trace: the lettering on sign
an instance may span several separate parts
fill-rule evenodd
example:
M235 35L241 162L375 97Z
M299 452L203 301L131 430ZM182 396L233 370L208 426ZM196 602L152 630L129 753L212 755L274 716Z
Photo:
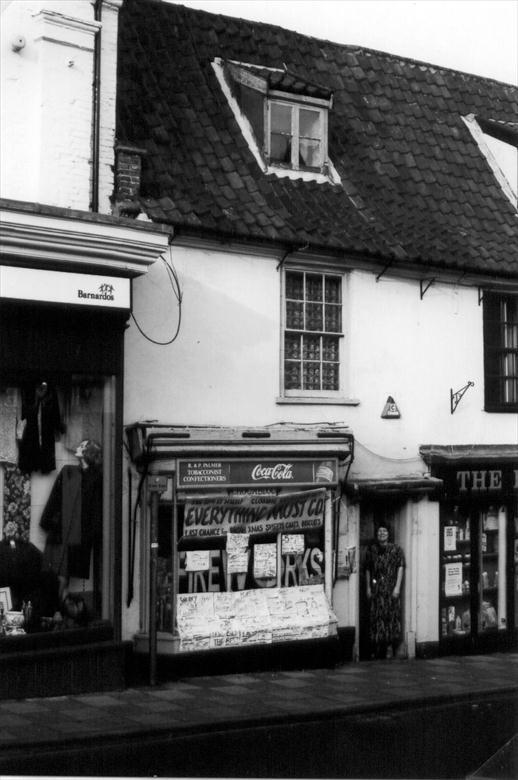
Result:
M207 570L201 571L189 571L187 567L186 552L180 552L179 557L179 565L180 589L192 594L197 593L224 592L226 589L227 575L232 576L232 589L236 591L243 591L246 587L247 572L232 572L228 567L228 556L226 550L210 550L209 555L209 566ZM282 556L281 563L281 584L286 587L322 583L324 574L324 555L321 549L317 547L307 547L302 555L292 553ZM259 588L265 588L276 587L276 578L254 577L254 583Z
M457 485L460 493L473 492L501 491L503 487L503 473L501 469L483 469L481 470L465 470L457 471L456 476ZM513 489L518 490L518 470L512 470L512 481Z
M325 504L325 490L317 490L295 496L279 497L266 503L257 504L254 498L243 496L239 498L212 499L194 498L185 503L183 537L199 537L222 536L234 531L256 534L294 531L318 527L322 527Z

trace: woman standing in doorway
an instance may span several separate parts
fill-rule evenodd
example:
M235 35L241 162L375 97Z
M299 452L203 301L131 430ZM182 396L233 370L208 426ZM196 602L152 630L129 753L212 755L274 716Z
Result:
M401 638L401 603L400 594L405 564L404 554L402 548L395 544L389 542L389 529L387 525L381 523L376 532L376 540L369 551L366 563L366 593L370 606L370 641L376 658L386 658L390 646L394 657Z

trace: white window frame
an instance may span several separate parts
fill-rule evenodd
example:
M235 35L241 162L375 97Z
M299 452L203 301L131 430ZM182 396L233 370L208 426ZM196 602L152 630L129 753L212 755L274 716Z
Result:
M280 97L273 98L269 96L265 102L266 107L265 126L265 155L270 167L288 168L292 170L316 171L320 173L325 173L327 169L327 153L328 115L327 107L323 107L303 99L297 100L287 100ZM291 137L292 141L291 152L291 161L289 165L273 159L271 155L271 110L273 104L291 108ZM299 132L299 116L301 108L318 112L319 118L320 160L318 166L299 166L300 137Z
M280 401L286 401L342 403L357 405L358 401L354 399L348 399L344 398L345 373L345 317L344 306L346 283L346 275L338 271L294 266L288 266L283 269L282 278L281 303L280 365ZM341 332L336 332L301 330L288 329L286 313L287 308L286 281L286 274L292 272L308 275L321 275L325 280L325 277L340 278L341 308ZM338 390L324 390L285 389L285 335L290 332L299 333L310 336L321 335L338 338Z

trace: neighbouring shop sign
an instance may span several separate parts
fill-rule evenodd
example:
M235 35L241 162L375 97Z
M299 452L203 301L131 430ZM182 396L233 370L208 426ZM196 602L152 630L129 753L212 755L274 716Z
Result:
M234 487L252 486L260 489L269 486L307 485L317 483L336 484L338 479L337 459L322 460L306 459L278 459L244 460L230 459L208 460L185 460L178 460L177 481L178 488L185 489L193 488Z
M326 492L324 488L305 492L280 496L264 495L252 493L223 496L192 497L186 501L184 513L184 537L202 538L225 535L234 532L256 534L301 531L321 527L323 523Z
M497 497L510 496L518 492L518 464L489 465L477 466L479 464L437 469L433 473L443 479L446 495L453 499L460 499L478 496Z
M82 274L12 266L0 266L0 298L109 308L122 309L130 309L131 303L129 279L104 275Z

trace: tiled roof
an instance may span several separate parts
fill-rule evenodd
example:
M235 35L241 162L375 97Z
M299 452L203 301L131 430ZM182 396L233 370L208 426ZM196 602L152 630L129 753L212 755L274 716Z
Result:
M225 17L153 0L126 0L120 14L120 40L118 88L118 140L148 149L143 165L142 206L152 220L174 225L179 230L238 239L272 241L341 253L357 253L379 259L505 276L518 276L518 217L461 117L471 114L512 130L518 118L518 87L371 50L319 40L270 25ZM329 116L329 155L341 179L341 186L279 177L262 173L240 130L210 64L217 58L282 71L331 91L334 101Z

